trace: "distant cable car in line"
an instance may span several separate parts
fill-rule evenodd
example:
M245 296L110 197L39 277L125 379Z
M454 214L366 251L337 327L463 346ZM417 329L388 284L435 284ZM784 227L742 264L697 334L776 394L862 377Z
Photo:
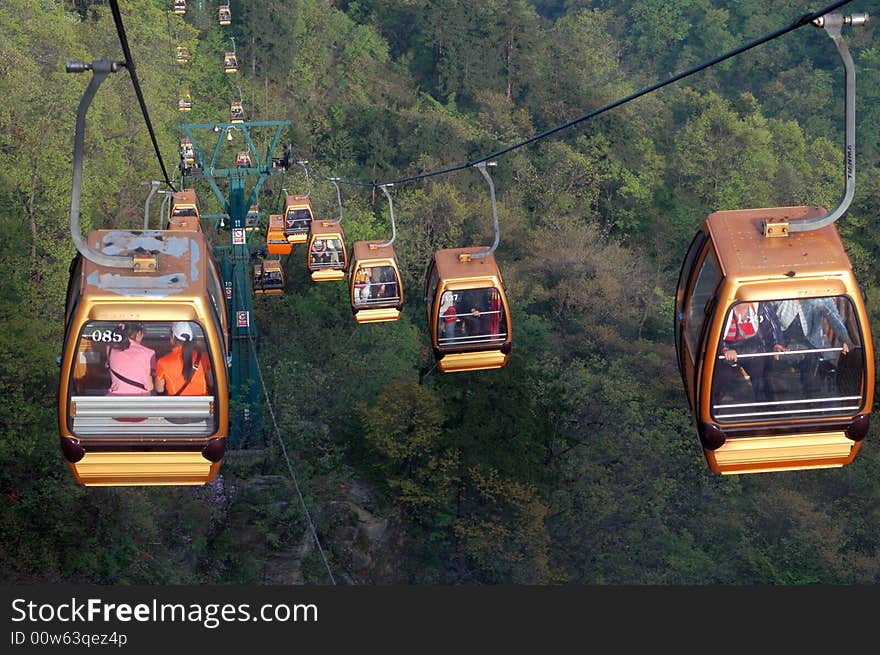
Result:
M806 206L721 211L710 214L692 241L683 263L676 292L675 331L678 365L704 456L711 471L723 474L768 472L837 467L852 463L868 430L874 395L875 368L869 318L848 257L834 222L845 212L854 195L854 157L846 163L846 193L831 213L820 207ZM852 60L838 32L843 21L864 24L863 14L846 19L835 13L818 19L835 42L846 68L846 153L854 153L855 132Z
M197 231L201 230L200 221L201 217L199 203L195 190L190 188L174 192L172 198L168 229L173 230Z
M245 231L247 232L260 231L261 228L260 223L260 210L258 205L254 204L249 208L245 218Z
M231 22L231 12L230 5L226 4L221 4L218 10L218 21L221 26L228 26Z
M283 211L284 223L284 233L287 240L291 243L305 243L308 239L309 233L314 217L314 211L309 195L298 195L288 194L285 198Z
M197 167L196 157L194 147L190 139L186 137L182 137L180 140L179 152L181 163L182 173L187 174Z
M229 115L230 117L230 123L241 123L245 122L245 116L242 102L231 102Z
M236 156L236 168L249 168L253 167L253 162L249 151L245 150L246 151L239 151Z
M189 62L189 51L187 47L182 45L176 45L176 61L181 64L185 64Z
M187 91L182 93L178 101L178 110L182 112L187 112L191 111L193 106L191 94Z
M269 216L266 237L267 252L270 254L289 255L292 251L292 245L285 236L284 221L283 215L279 214L270 214Z
M388 199L392 228L392 236L390 240L358 241L353 244L353 252L349 275L349 293L352 310L355 320L359 323L377 322L397 320L401 313L404 301L402 281L397 256L392 244L396 236L396 231L392 201L385 185L380 187Z
M274 259L266 259L259 262L254 265L254 274L253 283L254 293L258 295L279 295L283 294L284 288L284 279L282 266L280 260Z
M307 186L306 194L289 194L284 188L285 201L282 213L284 220L284 229L286 237L290 243L304 243L308 241L311 224L315 217L315 213L310 198L311 188L307 161L301 160L297 162L302 166L305 173ZM284 160L289 163L291 155L289 144L285 144Z
M307 266L313 281L343 280L348 263L348 257L342 224L342 217L343 211L340 191L336 178L329 179L336 188L340 215L338 220L316 219L311 222L308 244L307 257Z
M489 184L495 231L495 243L490 247L471 247L441 250L436 252L426 274L426 310L428 327L436 360L441 372L453 372L500 368L507 364L512 343L510 311L502 277L494 256L500 237L494 186L486 170L486 162L475 164Z
M187 7L186 6L186 0L173 0L172 7L173 13L177 15L185 15Z
M236 55L234 52L227 52L224 57L224 72L230 74L238 72L238 63Z

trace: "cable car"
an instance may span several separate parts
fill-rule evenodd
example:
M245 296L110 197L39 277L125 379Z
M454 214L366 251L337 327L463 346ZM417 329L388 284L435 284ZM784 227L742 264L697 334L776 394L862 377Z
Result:
M186 0L173 0L173 13L177 15L185 15L186 11Z
M253 281L254 293L260 295L279 295L283 294L284 288L284 282L283 271L280 260L272 259L267 259L254 265L254 277Z
M345 273L348 263L348 255L342 225L343 212L340 189L336 178L329 178L336 189L339 208L339 219L334 221L319 219L311 220L307 252L307 263L313 281L341 280L345 278Z
M356 241L353 246L352 262L349 271L349 291L352 310L355 320L360 323L398 320L403 307L403 288L398 261L393 245L396 235L393 205L385 185L379 186L388 198L392 227L392 238L387 241Z
M502 277L493 253L476 259L472 255L487 251L485 247L468 247L436 251L428 270L426 282L427 316L434 354L441 371L450 372L500 368L506 365L511 347L510 313Z
M855 193L855 66L840 32L842 24L864 25L868 15L827 14L813 22L831 36L845 66L845 191L838 205L829 212L817 205L713 212L707 217L688 249L677 284L674 326L678 365L704 457L711 470L722 475L840 467L853 461L868 431L874 392L874 356L868 317L861 292L834 222L845 213Z
M236 156L236 168L249 168L253 167L253 164L250 152L246 150L244 151L239 151Z
M225 26L231 24L231 10L229 4L221 4L218 10L218 21L220 25Z
M803 206L715 212L708 217L690 245L680 275L676 296L675 333L679 368L706 462L714 473L728 474L838 467L852 462L868 429L873 400L874 360L868 314L835 224L809 231L788 231L798 221L822 216L824 208ZM786 238L765 238L766 225L788 234Z
M380 239L375 241L359 241L354 243L349 289L353 315L358 323L398 320L403 307L403 290L397 257L393 246L384 245Z
M182 112L188 112L192 110L192 100L190 92L183 92L178 101L178 110Z
M260 210L258 205L254 204L249 209L246 215L245 222L245 232L260 231L261 228L260 221Z
M189 62L189 52L187 46L178 45L176 48L176 61L179 63L184 64Z
M283 214L269 214L268 227L266 235L267 253L274 254L289 255L292 251L292 245L287 239L285 235Z
M202 485L214 479L219 471L228 435L228 391L226 365L228 328L224 294L210 246L203 232L97 230L87 236L88 247L107 257L131 256L135 266L129 269L100 265L78 254L72 262L67 294L64 347L60 367L58 418L62 451L77 483L87 486L155 485ZM131 378L109 365L116 348L128 338L133 325L143 335L139 345L155 351L157 369L173 371L161 358L173 350L172 334L193 343L193 358L199 370L172 395L152 395L145 389L153 383Z
M196 164L196 159L194 147L191 141L188 137L182 137L180 140L179 152L181 160L185 167L190 168L194 167Z
M309 235L308 248L308 267L313 281L341 280L345 278L345 273L348 263L348 257L341 222L318 219L312 221Z
M236 73L238 70L238 63L237 58L235 52L226 52L224 58L224 69L225 73Z
M495 234L494 244L489 247L471 247L441 250L436 252L426 274L426 308L428 328L436 361L441 371L450 372L500 368L507 364L512 343L510 311L502 276L494 255L500 236L494 185L485 167L494 163L484 162L475 164L489 184Z
M200 209L198 199L194 189L184 189L173 193L171 207L168 229L172 230L195 231L201 231L200 220Z
M283 214L285 222L284 227L285 236L290 243L305 243L308 239L310 229L314 216L314 210L308 195L293 195L287 194L285 200Z
M242 102L233 102L230 106L230 123L242 123L245 121L245 117Z

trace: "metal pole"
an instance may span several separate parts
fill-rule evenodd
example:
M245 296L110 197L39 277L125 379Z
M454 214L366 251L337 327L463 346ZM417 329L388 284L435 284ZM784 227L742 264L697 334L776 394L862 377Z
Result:
M392 245L396 237L396 230L392 199L386 187L394 185L388 184L390 185L381 185L380 188L388 199L391 223L392 227L392 238L388 241L380 244L376 247L386 247Z
M71 233L75 246L82 256L101 266L133 269L135 259L131 256L108 256L91 248L82 236L80 222L80 207L83 163L85 120L88 108L100 85L111 72L116 72L125 66L125 62L105 60L96 60L91 64L75 61L66 63L66 72L79 73L92 70L93 76L81 99L77 113L74 144L72 192L71 197Z
M849 24L854 26L866 24L869 17L867 13L863 13L845 17L840 14L831 14L820 17L814 21L815 26L822 27L834 42L844 64L846 81L845 92L845 194L834 209L822 216L791 222L789 226L789 232L811 231L822 228L833 223L846 212L854 196L855 180L855 72L853 62L846 43L842 38L841 29L844 24Z
M485 251L481 251L472 255L471 259L479 259L484 258L493 253L499 244L500 238L500 233L496 202L495 190L493 182L486 169L487 165L492 166L496 165L495 162L487 162L483 161L475 165L480 171L489 184L495 234L495 239L493 245Z

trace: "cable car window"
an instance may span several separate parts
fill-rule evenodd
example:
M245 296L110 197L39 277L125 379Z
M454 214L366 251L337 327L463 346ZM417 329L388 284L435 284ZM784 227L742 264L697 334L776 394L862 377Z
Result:
M780 421L853 415L863 407L865 400L863 338L852 301L844 296L741 303L733 305L725 318L721 340L717 348L708 350L715 358L712 386L712 415L717 422Z
M316 268L333 267L339 267L344 260L344 255L341 242L337 239L315 239L312 244L311 253L311 259L312 267Z
M111 437L122 432L132 436L208 436L216 432L217 426L214 374L215 364L211 359L203 328L198 322L146 321L141 322L87 321L80 332L71 375L70 428L75 436ZM183 370L182 349L173 336L174 332L192 342L192 374L187 378ZM166 395L156 395L157 377L162 377Z
M438 316L438 345L442 347L479 345L490 343L503 342L507 336L506 316L499 292L494 288L477 288L444 292L441 298Z
M386 265L359 267L355 273L354 294L354 303L359 307L366 307L377 304L384 304L400 300L397 278L394 267Z
M286 228L289 230L297 230L308 231L312 216L308 209L291 209L287 211L286 220Z
M710 249L707 253L697 277L687 308L686 336L691 356L697 351L697 345L706 315L706 307L721 278L717 261L714 252Z

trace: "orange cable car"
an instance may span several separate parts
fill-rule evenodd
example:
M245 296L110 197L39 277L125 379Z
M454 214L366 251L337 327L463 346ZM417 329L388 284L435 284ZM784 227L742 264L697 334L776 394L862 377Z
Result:
M252 157L249 151L245 150L246 151L239 151L236 156L236 168L249 168L253 167Z
M495 231L495 241L492 247L472 247L441 250L436 252L426 274L426 310L428 327L436 360L442 372L452 372L500 368L507 364L512 343L510 310L502 277L493 253L499 242L499 231L494 186L485 168L486 162L475 164L489 183Z
M190 188L173 193L169 221L168 229L172 230L195 231L201 231L200 220L200 209L198 199L195 190Z
M292 245L285 236L284 221L282 214L269 214L268 227L266 235L267 252L270 254L289 255L292 251Z
M789 224L823 215L823 208L803 206L715 212L709 216L692 242L681 270L676 297L675 332L679 367L703 452L711 471L728 474L838 467L852 462L868 429L874 386L874 358L867 312L843 245L834 224L816 230L790 233L785 239L764 238L762 225Z
M353 244L353 252L349 278L349 292L353 315L358 323L378 322L396 320L400 317L404 302L402 281L397 256L392 244L396 236L396 230L392 202L385 185L380 187L388 198L392 227L392 238L388 241L358 241Z
M230 5L226 4L221 4L218 10L218 21L221 26L225 26L230 25L231 21L231 12Z
M345 245L343 228L340 222L317 219L312 222L309 236L308 249L308 267L313 281L344 280L348 261L348 256Z
M308 239L310 229L314 216L314 210L309 195L296 195L288 194L285 198L283 211L285 236L290 243L305 243Z
M191 111L193 106L191 94L187 91L181 94L178 101L178 110L182 112L187 112Z
M258 205L254 204L249 209L245 218L245 232L261 231L260 220L260 210Z
M186 0L174 0L172 4L172 9L174 14L179 15L185 15L187 7L186 6Z
M226 52L224 58L224 72L230 74L238 72L238 64L237 57L235 52Z
M196 159L194 147L191 141L188 137L181 137L180 141L179 152L181 160L185 166L190 167L194 166L196 163Z
M159 485L200 485L216 478L228 437L227 337L226 308L220 280L207 238L202 232L101 230L90 233L87 244L94 251L108 256L133 255L136 267L128 270L99 264L79 255L73 260L67 296L65 342L61 362L58 415L62 450L76 482L86 486ZM154 352L157 370L162 370L165 355L175 352L174 334L193 344L193 358L202 372L193 374L189 393L185 387L174 390L177 395L151 395L152 374L141 380L127 367L126 350L132 351L131 358ZM139 266L138 253L150 253L154 266ZM116 350L124 341L128 348Z
M178 45L176 48L176 61L179 63L184 64L189 62L189 52L187 46Z
M281 261L276 259L267 259L254 265L253 292L258 295L279 295L283 294L284 288L284 279Z
M233 102L230 106L230 123L241 123L245 122L245 116L243 108L243 104L240 102Z
M61 450L77 483L89 486L156 485L200 485L217 477L229 432L229 392L227 378L229 331L223 287L209 241L201 230L96 230L83 239L80 229L80 209L86 113L96 88L115 67L98 66L81 101L75 126L70 232L78 253L71 263L65 307L64 342L59 362L58 420ZM179 208L184 198L197 209L194 190L183 190L177 198Z
M342 204L340 192L336 177L330 179L336 188L340 214L339 219L334 221L318 219L312 221L310 227L307 253L307 264L313 281L345 280L345 274L348 264L348 256L342 224Z
M868 15L828 14L813 22L828 31L846 68L846 184L843 198L830 213L817 205L720 211L709 215L691 243L682 266L677 287L674 325L678 365L704 457L711 470L722 475L840 467L853 461L868 431L874 393L875 363L868 315L849 259L834 222L845 213L855 193L855 103L853 62L839 31L843 24L863 25Z

